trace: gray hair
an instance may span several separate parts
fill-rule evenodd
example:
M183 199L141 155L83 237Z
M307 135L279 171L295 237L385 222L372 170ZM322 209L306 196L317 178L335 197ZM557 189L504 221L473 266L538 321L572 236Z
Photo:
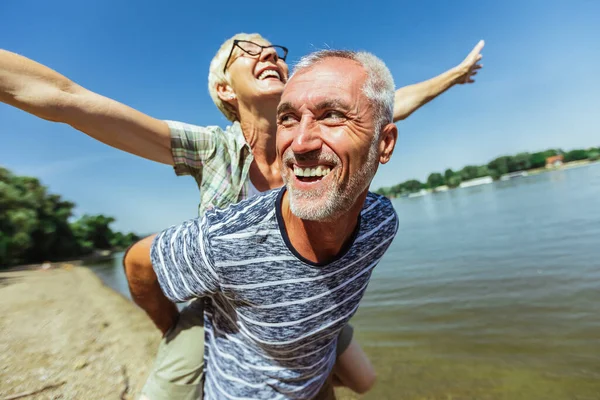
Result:
M358 52L345 50L320 50L307 55L301 58L299 62L295 65L290 81L293 75L318 63L328 58L341 58L353 60L361 65L365 70L367 74L367 78L362 90L365 95L374 109L375 129L375 133L374 137L378 138L382 127L393 122L393 111L395 99L395 87L392 75L383 61L371 53L362 51Z

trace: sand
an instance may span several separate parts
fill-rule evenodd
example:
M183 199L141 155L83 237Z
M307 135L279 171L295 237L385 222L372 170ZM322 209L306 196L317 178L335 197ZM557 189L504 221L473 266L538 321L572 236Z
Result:
M0 272L0 388L0 400L23 394L23 399L136 399L152 364L160 338L160 334L145 313L129 300L105 286L91 270L63 263L62 267L44 270ZM349 392L343 391L337 394L339 399L350 399Z
M0 383L0 399L54 385L58 386L23 398L32 399L135 399L144 382L160 339L159 332L141 310L128 300L105 286L90 270L79 266L66 269L42 270L0 273Z

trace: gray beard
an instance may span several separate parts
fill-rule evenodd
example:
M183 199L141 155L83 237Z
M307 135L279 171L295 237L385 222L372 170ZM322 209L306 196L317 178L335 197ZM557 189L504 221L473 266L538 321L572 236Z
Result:
M283 177L289 194L289 200L291 212L297 217L304 220L317 221L325 222L338 219L342 215L350 210L355 203L359 195L363 193L369 186L371 181L377 170L379 156L377 147L378 141L376 139L370 148L367 160L357 173L352 176L347 185L337 185L332 188L322 188L319 190L305 191L297 190L290 185L286 175ZM323 202L317 200L325 198Z

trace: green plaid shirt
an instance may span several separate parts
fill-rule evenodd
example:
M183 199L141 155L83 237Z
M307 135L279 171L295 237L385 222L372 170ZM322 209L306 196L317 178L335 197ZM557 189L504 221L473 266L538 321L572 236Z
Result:
M199 216L212 207L222 208L230 204L239 202L247 197L249 188L248 172L253 159L251 150L244 137L239 123L235 122L224 131L219 126L212 126L202 127L174 121L165 121L169 126L171 134L171 146L175 172L178 176L185 175L191 175L196 181L200 190L200 203L198 207Z

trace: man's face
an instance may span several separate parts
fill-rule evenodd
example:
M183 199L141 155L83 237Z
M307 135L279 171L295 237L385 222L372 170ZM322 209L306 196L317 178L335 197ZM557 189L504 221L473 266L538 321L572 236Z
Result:
M374 111L362 90L367 76L362 66L353 60L338 58L328 58L294 75L285 88L277 112L277 150L281 165L282 176L288 190L291 210L298 217L309 220L327 220L332 219L349 210L356 202L359 196L366 192L379 163L379 148L377 140L373 140L375 128Z

